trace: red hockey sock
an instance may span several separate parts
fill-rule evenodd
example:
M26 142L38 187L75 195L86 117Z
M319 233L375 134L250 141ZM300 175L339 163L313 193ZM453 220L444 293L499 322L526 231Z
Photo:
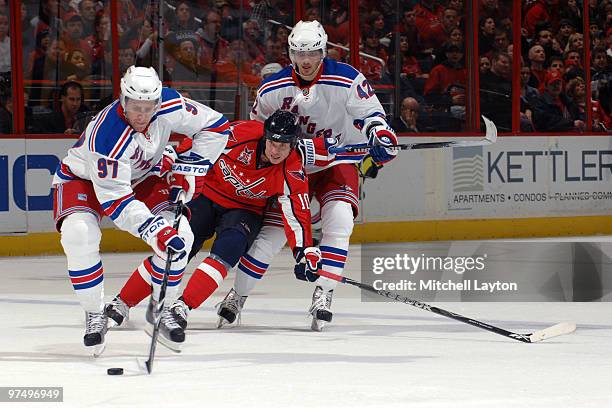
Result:
M146 282L142 277L137 268L136 269L121 290L120 295L121 299L131 308L139 303L145 298L151 294L151 287L150 283Z
M183 292L182 297L186 305L193 309L198 307L219 287L223 280L227 275L227 270L224 265L220 262L210 258L206 258L197 268L194 272Z

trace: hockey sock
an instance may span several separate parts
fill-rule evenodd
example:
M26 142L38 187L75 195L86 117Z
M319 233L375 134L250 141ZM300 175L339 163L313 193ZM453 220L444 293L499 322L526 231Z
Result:
M186 305L193 309L198 307L219 287L223 280L227 275L227 268L222 262L208 257L197 267L184 290L182 297Z
M144 298L150 295L151 291L151 286L149 282L142 277L140 270L142 264L132 274L121 290L119 295L124 302L130 307L133 307L140 303Z
M259 261L246 253L239 261L235 277L234 288L237 294L241 296L248 296L258 282L263 276L268 267L268 264Z

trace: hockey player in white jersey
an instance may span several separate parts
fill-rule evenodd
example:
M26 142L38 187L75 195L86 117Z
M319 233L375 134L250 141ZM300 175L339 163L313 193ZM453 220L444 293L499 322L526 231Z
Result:
M376 163L381 164L393 159L398 152L388 147L398 143L394 131L387 125L383 108L366 78L352 66L326 58L327 36L319 21L305 22L301 21L296 24L288 39L292 64L263 81L258 90L256 100L251 112L251 119L263 121L277 109L289 110L298 115L303 134L311 140L303 140L301 150L310 182L310 193L321 203L322 234L320 244L324 270L341 276L347 259L349 242L358 208L358 173L355 164L363 158L363 153L338 154L333 160L319 164L321 157L317 154L322 144L339 146L368 143L371 147L370 154ZM219 324L232 323L240 312L249 293L264 273L273 257L280 251L285 241L282 229L275 227L278 222L273 213L268 217L257 239L247 254L241 258L236 275L235 285L218 309ZM336 281L321 277L317 281L309 311L312 315L312 330L320 331L325 323L332 321L331 302ZM296 269L297 279L310 280L317 278Z
M172 213L167 210L172 204L170 190L166 175L176 157L163 153L172 132L182 133L194 139L189 159L206 168L214 163L226 145L228 122L224 116L208 107L183 97L174 89L163 87L154 69L131 66L121 80L121 93L119 98L97 114L60 164L54 176L54 217L67 260L68 272L76 294L86 313L85 346L93 348L94 356L103 352L108 320L104 312L103 269L99 248L101 238L100 221L103 216L109 216L118 228L141 238L153 248L154 255L146 259L138 268L141 278L153 284L154 292L158 295L168 248L172 249L173 257L168 288L167 297L176 296L193 238L188 222L183 215L177 232L164 216ZM178 186L188 190L192 177L180 177L184 185ZM167 334L173 328L164 326L164 310L160 334ZM119 308L123 302L119 296L112 302Z

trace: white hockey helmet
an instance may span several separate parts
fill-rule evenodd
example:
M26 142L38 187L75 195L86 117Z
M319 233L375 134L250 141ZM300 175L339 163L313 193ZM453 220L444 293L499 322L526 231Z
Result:
M142 67L131 66L127 70L120 83L121 94L120 95L120 103L125 111L127 99L137 100L156 101L157 105L156 112L161 104L162 84L155 70L151 67Z
M293 53L301 51L309 51L322 50L322 57L325 57L327 53L326 48L328 37L322 25L318 21L314 20L315 21L300 21L296 24L288 37L288 41L291 61L295 65Z

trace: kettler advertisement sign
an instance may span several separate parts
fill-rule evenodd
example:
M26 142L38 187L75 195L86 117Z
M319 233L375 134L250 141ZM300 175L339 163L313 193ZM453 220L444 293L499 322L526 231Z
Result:
M494 145L456 148L449 152L450 158L447 162L447 196L449 213L461 213L494 216L504 216L519 213L524 216L550 215L557 212L561 215L566 211L585 210L587 214L597 214L612 211L612 139L605 137L501 137Z

